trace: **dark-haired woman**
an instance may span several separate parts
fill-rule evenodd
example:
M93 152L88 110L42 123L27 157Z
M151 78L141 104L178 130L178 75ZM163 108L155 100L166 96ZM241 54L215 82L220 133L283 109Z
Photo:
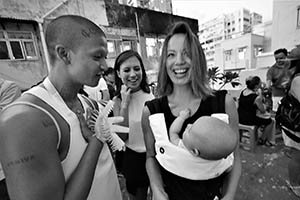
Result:
M272 146L275 145L271 142L273 134L274 128L274 121L270 118L264 118L256 116L258 111L263 114L266 113L266 107L263 101L263 97L258 91L261 85L261 79L257 76L252 77L248 77L246 80L246 87L241 93L239 99L238 113L239 115L239 124L249 125L264 126L264 129L262 134L258 141L258 144L268 146Z
M120 116L124 117L123 126L129 127L129 134L126 143L126 149L123 158L122 167L121 171L124 175L126 180L126 187L129 194L130 200L146 200L149 181L146 171L145 165L146 159L146 150L141 123L142 112L145 102L154 98L154 96L150 93L150 89L147 82L147 78L142 59L136 51L128 50L121 53L116 59L114 67L115 71L116 91L116 95L114 98L115 103L114 112L114 116Z

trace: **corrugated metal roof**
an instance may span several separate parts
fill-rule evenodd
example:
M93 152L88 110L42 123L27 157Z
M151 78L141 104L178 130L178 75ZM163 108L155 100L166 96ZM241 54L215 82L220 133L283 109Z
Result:
M4 18L9 19L16 20L31 21L38 21L32 17L32 18L21 17L19 16L14 16L0 15L0 18Z

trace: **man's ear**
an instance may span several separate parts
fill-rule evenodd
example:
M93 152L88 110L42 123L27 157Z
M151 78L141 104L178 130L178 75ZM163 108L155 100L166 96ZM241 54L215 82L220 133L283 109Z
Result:
M193 149L190 151L194 156L198 157L200 155L200 151L197 149Z
M55 51L59 59L60 59L66 63L64 64L70 64L70 54L69 50L62 45L58 45L55 47Z

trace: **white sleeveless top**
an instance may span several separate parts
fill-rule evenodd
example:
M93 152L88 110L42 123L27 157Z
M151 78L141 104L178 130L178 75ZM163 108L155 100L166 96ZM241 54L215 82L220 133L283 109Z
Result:
M150 126L154 135L155 139L156 158L161 166L168 171L179 176L192 180L206 180L218 177L220 175L224 172L232 167L234 159L232 152L227 158L213 161L204 159L197 157L193 156L190 152L183 148L175 145L170 142L168 137L167 128L165 122L165 118L163 113L158 113L149 116Z
M126 146L135 151L141 153L145 152L146 150L142 128L141 121L142 114L145 102L153 99L154 98L153 94L144 92L145 91L140 90L139 91L132 93L130 102L128 106L129 126L129 134L128 139L126 142Z
M65 159L61 162L66 182L68 180L76 168L87 146L87 144L82 136L80 125L79 121L75 113L70 110L65 103L57 91L48 78L46 78L43 83L46 89L38 86L33 88L26 92L35 96L39 98L48 104L60 114L66 121L69 125L70 129L70 141L69 150L67 155ZM96 168L94 178L88 198L88 200L98 200L102 199L113 200L122 200L121 193L113 161L107 144L104 144L103 148L100 154ZM83 106L86 114L86 110L89 106L78 93L78 98L79 98Z

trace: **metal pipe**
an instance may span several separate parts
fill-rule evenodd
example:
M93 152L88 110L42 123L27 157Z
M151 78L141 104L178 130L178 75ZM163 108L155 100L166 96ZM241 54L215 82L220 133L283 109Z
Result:
M44 19L54 11L64 4L66 4L68 0L64 0L58 4L50 10L40 18L36 19L37 23L38 22L40 34L42 45L43 50L45 58L47 69L49 74L51 68L50 65L50 61L47 47L45 38L43 25L44 21Z
M44 18L51 14L51 13L64 4L66 4L68 0L64 0L50 10L40 18L44 20Z
M48 52L46 43L44 34L44 30L43 27L42 22L38 22L40 33L41 40L44 54L45 55L45 59L48 72L49 75L49 73L51 68L50 65L50 61Z
M141 48L141 40L140 33L139 24L137 12L135 12L136 25L138 38L138 50L140 55L142 55Z

